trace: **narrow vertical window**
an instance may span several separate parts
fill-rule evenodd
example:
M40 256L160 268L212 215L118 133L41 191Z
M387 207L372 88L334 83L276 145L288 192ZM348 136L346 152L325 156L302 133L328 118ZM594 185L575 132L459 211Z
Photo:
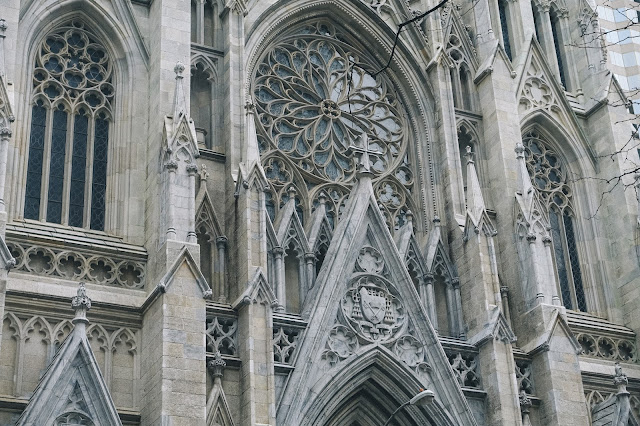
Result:
M86 161L87 149L88 127L89 123L88 119L84 114L84 110L81 110L79 114L75 116L74 123L73 147L70 195L69 220L69 225L79 227L83 227L86 172Z
M527 167L533 183L538 190L542 200L548 209L552 249L559 289L563 304L566 308L587 311L587 306L574 225L572 189L569 184L566 168L562 160L545 139L536 131L530 131L523 138L527 160Z
M71 21L51 31L40 44L34 65L33 80L33 98L35 103L32 110L24 211L25 218L80 227L87 226L95 230L104 230L106 209L107 166L111 112L114 100L113 68L107 51L93 34L79 21Z
M550 13L551 22L551 26L555 52L558 65L560 79L562 84L565 89L567 88L564 65L562 46L560 35L560 29L559 27L560 23L558 17L556 13Z
M98 230L104 230L105 214L105 198L106 192L108 143L109 123L103 118L98 118L95 122L94 154L93 159L93 174L91 208L91 229Z
M27 219L39 219L40 209L42 175L45 141L47 111L43 105L43 101L39 101L32 107L32 116L27 175L24 216Z
M67 113L61 105L53 112L53 120L50 155L49 182L47 198L47 213L46 217L48 222L60 223L62 215L63 191L65 164L65 155L67 131Z
M510 60L512 60L512 53L510 40L509 38L510 34L509 30L510 26L508 21L507 6L505 0L499 0L498 4L500 23L502 35L503 45L506 53Z

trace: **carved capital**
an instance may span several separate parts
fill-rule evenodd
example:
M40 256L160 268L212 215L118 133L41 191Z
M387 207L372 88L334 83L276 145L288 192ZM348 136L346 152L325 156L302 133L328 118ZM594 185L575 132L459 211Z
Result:
M452 287L456 290L460 288L460 279L457 277L451 279L451 283Z
M4 141L8 141L12 135L12 130L8 127L0 127L0 140L4 142Z
M433 283L434 279L434 274L429 272L423 275L423 279L426 284Z
M528 414L532 405L532 402L524 390L521 390L520 393L519 397L519 401L520 409L523 414Z
M272 251L273 253L276 258L277 259L281 259L284 253L284 248L280 246L277 246L272 249Z
M168 171L173 172L174 172L177 170L178 166L177 162L176 162L172 160L165 163L165 167Z
M225 236L220 236L216 238L216 245L218 249L225 249L227 246L228 242L228 238Z
M531 244L533 244L536 240L537 239L536 235L530 232L526 236L527 241Z
M309 263L315 261L316 259L315 253L311 252L308 252L304 254L304 258L307 263Z
M0 19L0 35L4 36L3 35L4 31L8 28L5 19Z
M187 166L186 169L189 176L194 176L199 173L198 172L199 170L197 165L193 163Z

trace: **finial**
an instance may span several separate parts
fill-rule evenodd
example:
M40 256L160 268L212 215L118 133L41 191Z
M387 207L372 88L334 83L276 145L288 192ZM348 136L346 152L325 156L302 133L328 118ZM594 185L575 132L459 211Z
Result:
M318 201L320 205L325 205L327 200L327 196L325 192L323 191L322 190L318 196Z
M205 164L202 164L200 168L200 181L203 182L207 181L209 174L207 170L207 168Z
M405 214L406 221L408 224L412 224L413 218L413 214L411 210L409 209L408 209Z
M226 363L222 357L220 351L217 351L213 356L213 358L206 363L210 373L215 380L220 380L223 376L223 371L226 366Z
M4 32L7 28L6 20L4 19L0 19L0 32Z
M288 188L287 193L290 201L291 199L295 200L295 197L297 193L297 191L293 185L292 185Z
M466 149L467 164L472 163L474 162L473 157L472 146L467 144Z
M86 294L86 289L84 283L80 283L79 287L77 291L77 295L72 298L71 306L75 312L75 316L72 322L75 324L80 323L88 323L86 315L87 311L91 308L91 300Z
M183 78L182 73L184 72L185 68L184 64L182 62L178 61L175 66L174 69L174 71L176 75L176 79L181 78Z

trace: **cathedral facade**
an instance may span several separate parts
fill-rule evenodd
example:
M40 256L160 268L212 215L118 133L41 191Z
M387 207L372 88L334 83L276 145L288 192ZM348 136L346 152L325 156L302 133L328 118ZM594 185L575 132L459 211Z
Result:
M637 334L640 329L640 182L637 132L628 91L609 70L606 41L592 0L245 0L0 0L0 316L0 425L339 426L419 425L452 426L640 425L640 393Z

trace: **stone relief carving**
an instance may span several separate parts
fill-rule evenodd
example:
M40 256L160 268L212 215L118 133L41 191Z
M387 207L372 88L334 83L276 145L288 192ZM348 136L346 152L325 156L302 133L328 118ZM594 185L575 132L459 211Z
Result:
M451 352L447 351L446 353L450 364L452 367L458 381L462 387L481 388L481 381L477 367L476 354L463 352Z
M298 340L300 339L301 330L288 327L276 327L273 331L273 339L274 361L278 363L288 364L292 364L295 358Z
M351 329L342 325L336 325L331 330L327 339L326 350L322 353L322 358L330 363L329 364L334 365L341 360L346 358L353 354L357 349L359 345L357 336Z
M637 359L637 351L635 343L632 340L605 336L601 336L585 333L578 333L576 337L583 350L583 355L620 361L629 362L635 362Z
M146 267L145 263L111 256L107 257L69 250L63 250L41 246L28 245L10 241L7 245L16 261L15 270L22 271L37 275L50 276L77 281L81 281L98 284L138 289L144 288Z
M236 356L237 352L237 319L233 318L214 317L206 319L206 338L207 342L206 347L207 352L215 353L219 351L222 355Z
M3 318L4 330L2 337L3 349L15 351L15 359L3 367L9 372L0 379L0 393L22 397L32 391L38 382L39 372L47 366L64 341L74 328L70 320L39 316L28 316L8 311ZM115 402L121 407L137 407L137 396L135 392L139 380L135 373L138 369L138 330L126 327L113 327L92 323L87 329L87 336L102 370L105 381L110 388ZM31 355L36 347L40 348L43 344L47 348L39 357ZM29 355L31 365L27 367L23 361Z
M527 360L516 360L515 372L518 388L519 393L524 392L529 395L533 394L533 382L531 366L531 362Z
M396 338L406 325L406 315L404 307L398 298L391 292L389 284L380 277L366 275L356 279L347 291L341 302L342 313L345 319L354 332L361 338L370 342L384 342Z

